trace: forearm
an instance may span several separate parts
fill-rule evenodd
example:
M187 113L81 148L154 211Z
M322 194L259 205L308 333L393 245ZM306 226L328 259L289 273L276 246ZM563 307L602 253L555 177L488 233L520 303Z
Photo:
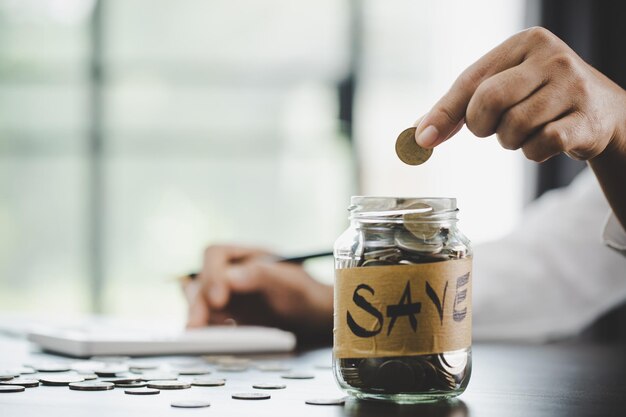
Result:
M626 120L624 120L622 128L615 136L604 151L599 155L588 162L594 172L611 207L613 212L626 231Z

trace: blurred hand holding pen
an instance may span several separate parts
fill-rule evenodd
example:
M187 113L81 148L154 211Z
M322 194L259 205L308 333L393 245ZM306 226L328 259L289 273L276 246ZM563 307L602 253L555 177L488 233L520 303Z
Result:
M202 270L179 277L189 308L187 327L192 328L214 324L239 323L277 327L293 331L303 343L328 343L332 335L332 286L321 283L310 276L302 267L302 263L310 259L332 256L333 252L321 252L292 257L282 257L262 250L232 246L211 246L205 252Z

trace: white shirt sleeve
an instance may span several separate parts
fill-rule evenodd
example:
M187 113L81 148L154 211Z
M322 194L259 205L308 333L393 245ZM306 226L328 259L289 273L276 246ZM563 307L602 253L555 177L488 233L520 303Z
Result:
M570 186L547 193L527 207L521 222L513 232L501 239L474 247L473 291L473 334L476 339L503 340L545 341L576 335L605 313L626 300L626 257L606 246L601 235L609 206L592 172L588 169L577 177ZM610 239L616 244L622 241Z
M626 256L626 233L617 219L613 213L611 212L606 222L604 229L603 235L604 243L608 246L620 252Z

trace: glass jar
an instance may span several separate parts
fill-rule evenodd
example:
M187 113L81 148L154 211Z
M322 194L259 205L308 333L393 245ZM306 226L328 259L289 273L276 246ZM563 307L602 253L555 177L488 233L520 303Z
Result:
M458 230L456 200L451 198L352 197L349 209L351 225L337 240L334 247L335 269L333 368L336 380L345 391L359 398L378 399L404 403L425 402L454 397L462 393L468 384L471 371L471 285L472 253L469 240Z

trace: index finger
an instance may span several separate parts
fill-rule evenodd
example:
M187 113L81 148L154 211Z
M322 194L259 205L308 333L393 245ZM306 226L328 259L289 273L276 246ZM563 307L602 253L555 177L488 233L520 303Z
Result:
M460 74L450 89L433 107L422 119L415 133L417 144L425 148L431 148L437 146L458 131L462 126L468 104L478 86L485 80L493 75L520 64L525 60L528 49L526 43L520 41L531 30L526 30L511 37L490 51Z

